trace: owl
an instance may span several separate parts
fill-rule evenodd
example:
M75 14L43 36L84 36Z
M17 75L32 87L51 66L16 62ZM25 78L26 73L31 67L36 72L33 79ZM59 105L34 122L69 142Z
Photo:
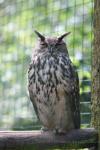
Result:
M67 36L70 32L64 34L57 38L51 37L46 37L41 34L37 31L35 31L35 32L39 39L36 44L35 48L33 49L31 61L28 71L28 88L30 99L32 103L37 116L40 121L45 129L52 131L54 131L59 134L67 133L69 131L73 129L77 129L80 128L80 119L79 98L79 81L77 73L69 57L69 56L66 44L63 39L63 38Z

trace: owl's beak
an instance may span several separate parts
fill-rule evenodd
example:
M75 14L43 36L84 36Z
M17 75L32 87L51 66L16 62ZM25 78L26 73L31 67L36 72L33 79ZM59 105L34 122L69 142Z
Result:
M51 46L49 46L48 49L51 54L53 53L53 47Z

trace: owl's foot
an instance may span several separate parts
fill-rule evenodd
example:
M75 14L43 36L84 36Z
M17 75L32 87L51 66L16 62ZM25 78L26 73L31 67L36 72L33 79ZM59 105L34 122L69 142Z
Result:
M61 129L56 129L52 132L54 132L54 134L59 135L65 135L67 132L65 130Z
M43 126L41 129L41 131L45 132L50 130L48 128Z

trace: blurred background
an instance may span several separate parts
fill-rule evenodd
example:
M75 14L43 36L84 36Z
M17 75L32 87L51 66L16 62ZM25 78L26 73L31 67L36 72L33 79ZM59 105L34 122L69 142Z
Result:
M28 66L30 62L30 58L32 51L37 39L36 35L34 33L34 29L35 29L42 33L46 36L58 36L62 34L67 31L67 32L71 31L71 34L65 39L68 47L70 57L76 68L78 72L80 81L80 91L81 99L80 97L81 115L81 127L90 127L91 112L90 108L91 102L91 54L92 50L93 30L92 25L93 17L93 0L0 0L0 130L27 130L40 129L41 126L37 119L31 103L29 100L27 86L27 72Z

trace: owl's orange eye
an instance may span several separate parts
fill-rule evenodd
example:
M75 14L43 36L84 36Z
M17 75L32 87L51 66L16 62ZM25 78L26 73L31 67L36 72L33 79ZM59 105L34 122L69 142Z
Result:
M47 43L43 42L42 44L41 42L41 45L47 47Z
M62 45L62 43L60 41L58 44L58 42L54 45L57 46Z

